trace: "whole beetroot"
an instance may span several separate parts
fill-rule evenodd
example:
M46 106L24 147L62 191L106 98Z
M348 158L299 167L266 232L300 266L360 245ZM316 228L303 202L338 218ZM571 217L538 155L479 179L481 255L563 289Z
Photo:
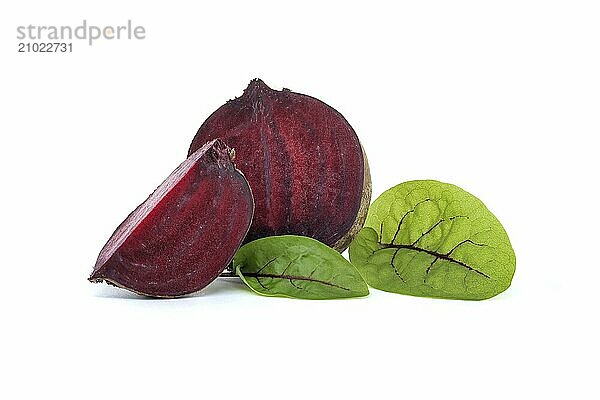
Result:
M281 91L270 89L261 79L254 79L248 86L241 97L229 101L214 112L202 125L191 143L189 155L209 141L220 137L236 151L236 164L249 181L255 200L254 218L245 242L266 236L292 234L312 237L340 251L344 250L363 225L371 194L371 183L367 160L355 131L340 113L320 100L285 89Z

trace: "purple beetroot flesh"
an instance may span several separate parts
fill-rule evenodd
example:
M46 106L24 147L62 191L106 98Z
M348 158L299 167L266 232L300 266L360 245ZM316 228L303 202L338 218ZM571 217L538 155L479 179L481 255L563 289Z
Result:
M251 223L254 205L250 188L245 178L235 167L231 159L231 151L221 140L212 140L193 153L152 193L148 199L134 210L116 230L101 251L89 280L93 282L105 281L141 294L154 297L175 297L198 291L214 280L228 265L244 239Z
M340 251L344 250L363 225L370 200L371 184L367 161L355 131L339 112L317 99L285 89L281 91L273 90L260 80L255 78L240 97L229 101L214 112L200 127L190 146L189 155L205 143L216 138L221 138L236 150L238 166L248 180L252 189L256 207L253 221L246 242L266 236L289 234L310 236Z

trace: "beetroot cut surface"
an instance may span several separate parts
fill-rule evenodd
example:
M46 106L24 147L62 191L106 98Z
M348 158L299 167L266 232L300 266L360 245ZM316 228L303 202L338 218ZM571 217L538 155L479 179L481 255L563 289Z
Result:
M174 297L198 291L210 283L226 268L244 239L251 223L254 206L250 188L245 178L235 167L231 158L232 150L219 140L214 140L207 143L192 154L139 206L119 226L101 251L89 280L94 283L104 281L140 294L155 297Z
M190 146L189 155L205 143L216 138L221 138L236 151L238 166L248 180L253 192L256 207L253 222L245 242L267 236L292 234L312 237L340 251L344 250L364 223L371 193L371 184L367 161L355 131L340 113L320 100L285 89L281 91L273 90L260 80L255 78L249 85L242 96L228 102L215 111L200 127Z

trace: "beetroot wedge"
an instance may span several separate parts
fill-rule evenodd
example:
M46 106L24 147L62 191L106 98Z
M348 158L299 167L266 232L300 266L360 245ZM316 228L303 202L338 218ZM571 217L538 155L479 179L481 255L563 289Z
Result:
M249 184L232 162L232 150L218 139L207 143L192 154L139 206L119 226L101 251L89 280L94 283L104 281L140 294L155 297L175 297L198 291L214 280L228 265L247 234L252 220L254 205Z

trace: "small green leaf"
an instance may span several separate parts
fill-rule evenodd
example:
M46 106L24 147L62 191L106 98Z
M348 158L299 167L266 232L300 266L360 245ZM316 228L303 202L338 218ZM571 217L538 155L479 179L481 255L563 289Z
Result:
M365 296L369 294L368 287L355 267L336 251L318 241L308 237L287 235L267 237L250 242L239 249L233 260L235 272L251 289L261 295L310 299L329 299Z
M477 300L490 298L502 292L510 286L515 270L515 255L505 230L496 218L479 199L457 186L430 180L421 180L402 183L384 192L370 207L365 225L351 245L349 252L351 262L357 267L369 285L380 290L417 296Z

